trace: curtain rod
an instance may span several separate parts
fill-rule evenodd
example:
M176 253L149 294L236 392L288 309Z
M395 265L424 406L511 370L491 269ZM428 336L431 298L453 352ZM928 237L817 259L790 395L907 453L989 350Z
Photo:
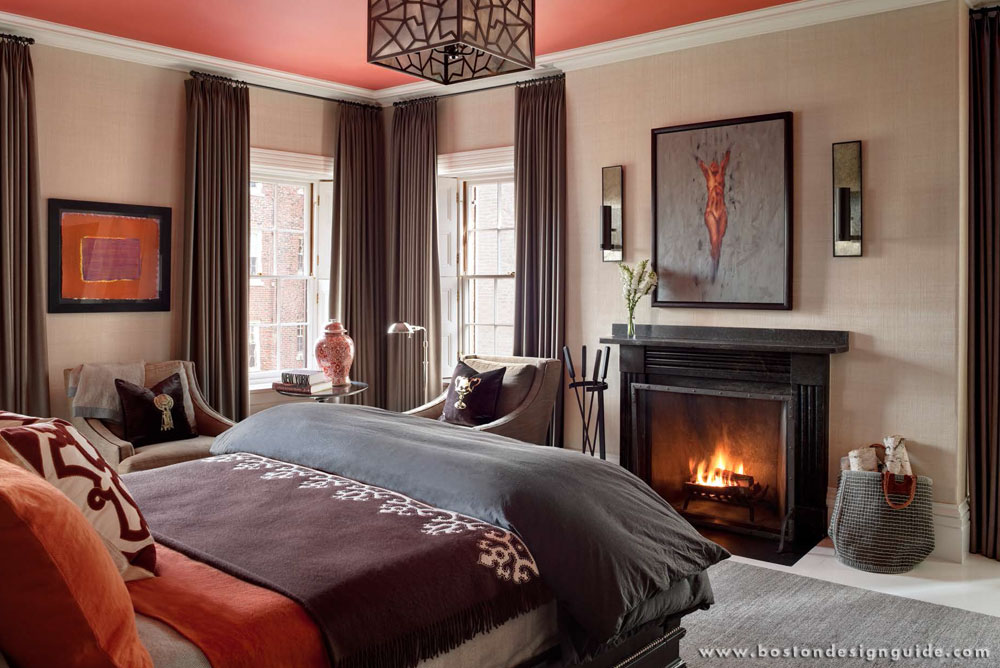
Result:
M240 85L289 94L320 100L364 107L370 107L383 108L377 102L364 102L323 96L238 80L230 77L192 70L188 73L193 77L221 81L236 85ZM472 93L500 89L513 86L534 84L553 79L565 78L565 73L561 73L540 77L451 93L446 93L439 95L430 95L419 98L405 99L394 102L393 106L421 101L432 98L441 99ZM0 39L6 39L29 45L35 44L34 38L0 32ZM977 12L997 8L997 6L980 8L972 11Z
M222 76L206 73L191 71L190 75L239 83L251 87L294 95L325 101L357 106L383 108L380 104L373 102L365 102L328 97L249 82L245 82ZM500 84L492 86L436 95L429 95L417 98L399 100L393 103L394 106L422 101L428 99L441 99L473 93L499 89L515 86L537 84L545 81L565 78L565 73L560 73Z
M240 87L253 87L265 89L317 99L335 102L341 104L362 107L368 107L378 109L382 109L379 105L361 102L324 97L257 84L247 82L224 76L191 70L189 73L191 77L218 81Z
M249 87L246 82L232 78L219 75L192 70L188 73L195 79L202 79L224 83L232 85L236 87Z
M565 78L565 72L555 74L485 87L436 95L429 95L417 98L403 99L394 102L393 106L412 103L430 99L440 99L473 93L505 88L520 85L529 85L549 80ZM321 100L353 105L383 107L377 103L369 102L362 102L322 96L253 83L248 83L249 86L257 88L296 95Z
M238 82L250 87L256 88L294 95L330 102L334 102L344 104L366 106L378 106L373 103L329 97L291 90L257 83L240 81ZM224 77L191 71L192 76L198 75L208 77L213 77L225 80L236 81L236 80Z
M985 12L994 11L1000 9L1000 5L996 4L992 4L974 8L970 10L970 14L987 13Z
M4 39L20 43L22 44L31 45L35 44L35 40L30 37L23 36L5 33L0 33L0 39Z
M440 99L473 93L499 89L515 86L530 85L550 80L561 79L565 79L565 73L561 72L557 74L538 77L486 87L448 93L440 95L432 96Z
M431 101L437 99L437 97L432 95L423 97L399 100L393 103L393 107L408 106L406 105L417 104Z

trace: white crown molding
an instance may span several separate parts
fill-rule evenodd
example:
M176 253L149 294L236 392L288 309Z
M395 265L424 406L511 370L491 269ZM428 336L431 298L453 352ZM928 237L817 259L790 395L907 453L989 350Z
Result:
M5 12L0 12L0 27L2 31L22 34L34 38L37 44L70 50L178 71L196 70L238 79L252 84L327 98L335 98L372 103L376 101L374 91L244 63L82 29Z
M0 11L0 29L33 37L40 44L175 70L195 69L240 79L249 83L322 97L388 104L407 98L474 91L546 75L558 71L572 71L701 46L940 2L946 0L799 0L799 1L539 56L534 70L455 84L449 86L423 81L376 90L351 86L91 31ZM965 0L974 5L983 3L976 0Z
M512 173L514 169L514 146L492 148L438 155L438 176L453 177L460 176L465 177L495 175Z
M383 104L414 97L472 91L560 71L567 72L728 41L935 3L943 0L801 0L794 2L680 26L539 56L536 60L536 70L528 75L524 73L508 75L455 84L446 87L432 82L423 81L373 91L377 100Z

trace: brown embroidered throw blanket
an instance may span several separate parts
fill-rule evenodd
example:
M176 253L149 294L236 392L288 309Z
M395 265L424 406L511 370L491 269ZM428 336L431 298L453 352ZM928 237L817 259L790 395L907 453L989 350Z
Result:
M236 453L128 475L126 480L157 541L226 572L278 592L298 602L312 616L323 633L332 665L339 667L411 666L455 647L475 635L534 608L549 598L531 554L517 535L473 518L426 505L403 495L338 476L252 454Z

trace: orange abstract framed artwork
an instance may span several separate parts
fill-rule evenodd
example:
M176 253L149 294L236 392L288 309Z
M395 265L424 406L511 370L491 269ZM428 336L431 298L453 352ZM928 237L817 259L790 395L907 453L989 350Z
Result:
M85 312L170 311L170 208L54 199L49 199L49 313Z

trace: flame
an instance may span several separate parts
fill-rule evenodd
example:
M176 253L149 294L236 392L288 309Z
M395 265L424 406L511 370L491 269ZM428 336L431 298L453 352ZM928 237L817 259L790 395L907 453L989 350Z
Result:
M732 473L744 474L744 463L735 461L723 448L718 447L710 460L702 460L698 462L690 459L689 466L693 482L701 485L719 487L736 486L737 482L731 478Z

